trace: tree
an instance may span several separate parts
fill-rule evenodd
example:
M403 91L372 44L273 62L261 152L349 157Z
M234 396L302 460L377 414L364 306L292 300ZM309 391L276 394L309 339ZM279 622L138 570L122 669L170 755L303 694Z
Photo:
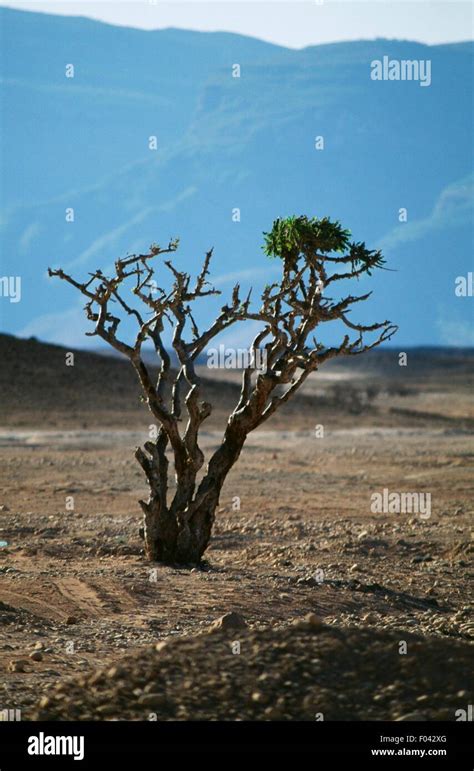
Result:
M150 490L148 501L139 501L144 514L144 537L147 558L169 564L197 564L207 548L223 483L239 456L249 432L257 428L299 390L309 374L334 357L360 354L390 339L397 328L388 321L366 325L351 321L348 315L353 305L367 300L371 293L334 299L329 296L338 282L358 278L385 264L380 252L367 250L364 243L350 242L350 234L338 222L302 216L276 220L265 238L264 252L283 261L281 280L264 288L258 309L251 306L251 294L242 300L238 283L214 322L205 331L198 330L191 306L198 299L220 294L207 280L212 251L207 252L201 271L195 280L175 267L169 258L164 262L174 281L169 291L155 286L153 264L158 256L176 252L178 241L171 241L165 249L153 244L147 254L131 255L115 262L115 275L108 277L98 269L82 284L60 269L49 269L49 275L64 279L86 297L86 317L96 325L88 334L100 337L130 360L138 375L146 403L159 425L156 439L136 449L135 456L147 478ZM227 423L220 446L212 455L199 483L196 479L206 460L198 444L199 429L212 410L211 405L202 398L202 383L195 370L196 361L217 335L237 322L249 320L262 324L250 347L250 361L243 371L240 397ZM338 321L345 331L340 345L327 347L312 336L316 328L327 322ZM119 324L128 315L138 327L132 344L118 337ZM153 344L159 369L156 381L141 352L146 340ZM168 325L172 332L172 346L180 364L174 370L163 338ZM169 489L168 456L174 461L176 487L172 496ZM265 357L266 371L255 366L257 352ZM364 333L375 333L375 340L365 344ZM186 425L181 422L183 402L187 413ZM131 289L132 299L125 299L125 288Z

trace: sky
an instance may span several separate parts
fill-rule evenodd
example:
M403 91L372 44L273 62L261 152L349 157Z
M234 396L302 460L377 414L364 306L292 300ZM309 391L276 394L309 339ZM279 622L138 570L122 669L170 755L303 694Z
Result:
M473 5L471 0L349 0L242 0L212 0L208 3L197 0L166 2L162 0L84 0L19 0L10 2L6 0L1 5L19 9L66 15L85 16L117 25L149 29L173 27L203 31L229 31L251 36L292 48L344 40L369 39L380 37L414 40L430 44L470 40L473 36Z

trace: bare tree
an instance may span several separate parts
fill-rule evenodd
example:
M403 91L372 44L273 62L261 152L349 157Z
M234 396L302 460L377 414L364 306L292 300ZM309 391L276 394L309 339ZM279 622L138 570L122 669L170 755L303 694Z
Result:
M164 263L173 277L170 291L155 286L153 264L158 256L175 252L179 241L171 241L165 249L153 244L147 254L132 255L116 261L114 276L107 277L98 269L82 284L60 269L49 269L49 274L66 280L87 298L85 312L95 326L90 335L97 335L130 360L137 373L147 405L159 424L157 438L136 449L135 455L148 480L150 491L148 501L139 501L144 513L144 538L148 559L171 564L198 564L208 545L219 499L225 477L238 458L247 437L297 392L309 374L334 357L360 354L390 339L397 328L387 321L366 325L349 320L350 307L367 299L371 293L334 299L330 297L337 283L362 276L383 265L381 252L367 250L364 243L350 243L348 231L326 218L293 217L276 220L270 233L265 233L265 254L282 259L281 280L265 287L258 308L252 309L250 294L242 300L238 283L212 325L200 332L193 316L192 302L219 293L207 280L212 250L206 254L201 271L193 282L189 274L175 268L169 258ZM199 482L197 478L205 459L198 442L199 429L213 407L203 399L202 384L194 368L198 358L217 335L237 322L249 320L262 324L250 347L250 362L243 372L240 397L227 423L220 446L212 455ZM336 321L346 330L339 345L327 347L313 337L314 329L328 321ZM123 315L132 317L138 328L132 345L117 336ZM144 360L142 349L146 340L153 344L159 367L156 382ZM180 365L174 370L163 337L167 324L172 328L172 345ZM174 461L176 487L173 495L169 494L168 454ZM256 370L256 352L265 356L266 371ZM375 333L375 340L365 344L363 333ZM126 300L123 292L130 283L133 298ZM183 402L187 413L186 424L182 423Z

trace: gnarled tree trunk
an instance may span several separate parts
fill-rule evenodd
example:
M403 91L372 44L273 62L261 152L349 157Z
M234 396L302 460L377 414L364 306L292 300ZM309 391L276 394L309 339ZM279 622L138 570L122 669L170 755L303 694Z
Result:
M151 491L148 501L139 501L144 513L144 526L143 531L146 554L149 560L169 564L198 564L209 544L221 490L228 472L238 459L247 434L238 421L231 421L228 425L222 444L211 458L206 473L196 491L195 484L197 469L189 460L177 474L177 487L172 502L168 507L166 498L168 461L165 454L166 442L165 434L161 433L156 442L147 442L145 448L152 458L147 457L141 449L136 450L136 456L147 476Z

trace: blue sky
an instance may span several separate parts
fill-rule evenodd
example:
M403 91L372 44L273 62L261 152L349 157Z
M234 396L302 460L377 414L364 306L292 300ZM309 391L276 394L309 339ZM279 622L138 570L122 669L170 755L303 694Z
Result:
M441 43L473 39L473 6L471 0L361 0L266 0L262 2L255 0L213 0L206 2L195 0L166 2L162 0L81 0L14 0L1 5L20 9L40 11L48 13L86 16L113 24L148 29L172 27L209 31L224 30L252 36L286 46L298 48L309 45L336 41L382 37L415 40L426 43Z
M209 96L206 78L213 77L214 57L194 81L193 89L177 91L189 78L175 80L175 60L166 53L168 79L160 82L157 104L141 97L154 93L153 74L142 82L142 73L153 73L154 51L142 63L140 53L155 36L89 24L9 13L12 39L3 62L11 76L3 83L10 110L8 153L4 154L9 201L2 223L2 255L10 266L5 275L22 273L25 304L3 304L3 330L68 345L95 344L96 340L84 337L83 301L55 288L46 276L46 265L54 264L74 273L101 266L107 270L117 255L144 250L157 236L158 223L166 236L181 235L183 267L194 265L195 251L215 246L214 281L226 294L233 280L262 285L271 267L256 268L253 255L260 255L261 232L276 214L293 213L295 206L308 213L347 217L347 224L393 261L394 272L380 278L371 306L376 317L403 319L399 343L473 345L470 298L454 299L454 279L470 270L472 178L472 125L469 118L471 64L468 51L431 50L436 74L432 88L390 91L368 90L370 61L362 84L366 116L355 101L328 109L321 100L307 101L321 84L333 88L342 76L318 65L318 56L333 57L333 48L300 54L276 49L271 55L281 59L284 73L287 60L304 59L302 91L293 104L293 90L285 92L298 119L293 125L277 100L280 79L266 79L265 66L255 70L243 94L232 95L243 118L236 129L224 86L220 128L211 132L207 116L216 106L198 100ZM394 37L433 43L470 40L472 5L465 2L350 2L303 0L260 2L161 2L50 2L25 0L5 6L91 18L148 29L170 27L238 32L290 47L363 38L393 38L387 41L347 49L406 52L409 59L419 56L419 44L393 42ZM94 30L91 39L135 40L133 63L116 71L108 63L107 44L88 54L87 68L79 60L77 101L56 86L71 43ZM273 151L278 158L295 158L286 168L295 188L266 184ZM65 231L56 204L65 199L79 210L73 234ZM313 143L318 123L328 128L328 158L314 162ZM147 123L164 131L155 167L143 138L150 137ZM262 98L264 120L260 133L247 128L247 117L261 126L251 109L255 94ZM228 215L235 204L244 207L238 232ZM208 191L209 162L217 177L218 195ZM211 43L207 35L171 35L159 38L199 38L202 48ZM409 206L409 220L401 226L397 214L400 206ZM263 46L234 38L231 45L260 50ZM104 82L110 82L111 101L102 105ZM337 188L341 168L350 170L344 186ZM100 118L88 96L96 88ZM359 88L360 68L347 84ZM228 56L228 41L223 47L222 69ZM25 160L25 141L35 147ZM188 54L186 44L181 55L181 71ZM46 45L40 34L43 27L49 30ZM412 299L407 301L406 275L408 279ZM448 266L444 257L445 249L452 251ZM127 46L117 48L120 62ZM173 143L186 139L178 152ZM268 191L259 203L258 190ZM285 130L277 129L283 115Z

